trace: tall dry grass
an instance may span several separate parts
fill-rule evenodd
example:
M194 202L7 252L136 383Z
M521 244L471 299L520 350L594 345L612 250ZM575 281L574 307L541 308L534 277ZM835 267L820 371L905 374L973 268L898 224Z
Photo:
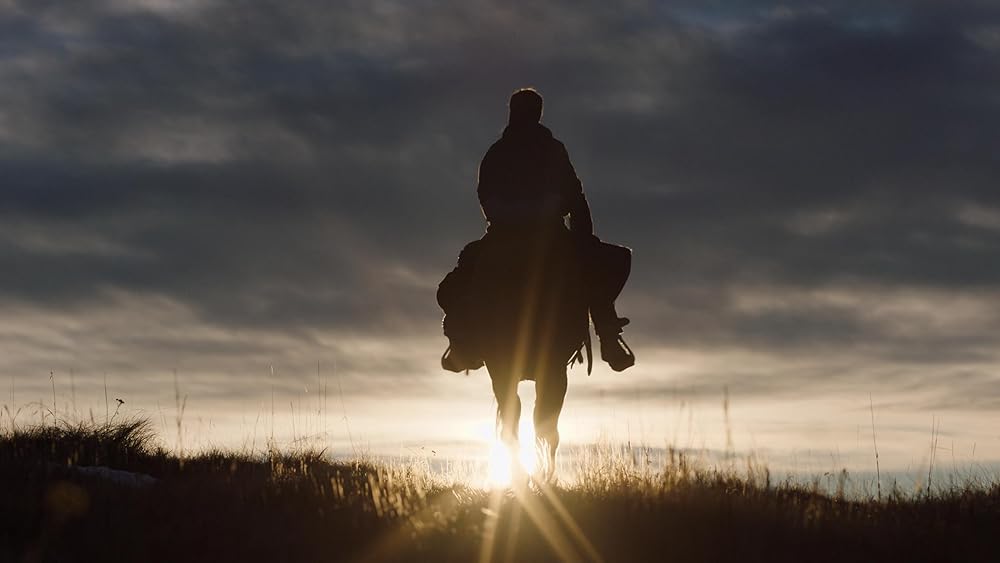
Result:
M709 468L682 451L671 451L663 465L650 462L651 451L604 444L582 454L574 484L524 491L487 491L471 486L461 474L441 475L422 463L367 460L333 462L319 450L249 452L205 451L180 457L158 445L147 421L132 418L104 424L86 423L9 427L0 437L0 561L339 561L343 560L494 561L594 560L615 561L703 561L990 560L999 550L994 535L1000 524L1000 489L995 484L954 488L934 494L905 495L895 491L882 499L853 499L788 480L775 481L766 467L754 461ZM79 469L98 466L144 474L156 480L145 485L124 484L99 472Z

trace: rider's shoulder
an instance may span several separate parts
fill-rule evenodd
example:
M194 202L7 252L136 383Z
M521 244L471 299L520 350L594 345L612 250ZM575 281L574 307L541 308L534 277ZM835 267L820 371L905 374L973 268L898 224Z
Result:
M480 254L483 243L482 239L478 239L470 242L464 246L459 255L458 262L459 266L472 266L479 254Z

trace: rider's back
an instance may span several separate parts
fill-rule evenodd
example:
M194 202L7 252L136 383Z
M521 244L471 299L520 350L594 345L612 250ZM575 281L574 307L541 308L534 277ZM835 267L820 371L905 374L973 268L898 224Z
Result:
M478 196L487 219L492 226L510 223L541 222L550 224L561 221L563 217L571 212L576 202L582 195L582 187L563 144L553 137L549 129L539 123L508 125L503 136L490 147L483 159L479 171Z

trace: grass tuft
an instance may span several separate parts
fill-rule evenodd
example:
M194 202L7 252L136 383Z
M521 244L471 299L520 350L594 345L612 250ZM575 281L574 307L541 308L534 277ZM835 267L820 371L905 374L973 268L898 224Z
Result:
M367 460L334 463L322 450L271 451L260 454L217 450L179 456L160 447L148 421L133 419L100 425L92 423L13 428L0 435L0 531L0 561L338 561L343 560L470 561L487 554L492 561L602 560L607 561L709 561L988 560L996 551L994 534L1000 523L1000 488L995 484L968 484L936 493L906 496L894 490L879 499L848 499L843 493L825 494L819 487L774 480L767 468L748 458L746 466L705 467L681 451L670 451L664 467L652 463L647 450L601 445L584 452L574 485L514 493L485 491L431 472L426 464ZM86 468L101 467L151 476L144 486L129 486Z

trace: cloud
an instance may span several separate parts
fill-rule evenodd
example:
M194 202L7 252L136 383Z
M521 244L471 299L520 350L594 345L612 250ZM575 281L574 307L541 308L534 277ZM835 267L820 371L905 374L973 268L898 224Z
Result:
M1000 75L993 39L1000 13L987 2L944 7L932 2L816 4L804 10L761 1L708 9L701 4L496 3L348 2L331 5L303 2L8 2L0 5L0 83L17 86L0 89L0 302L24 312L25 335L8 333L4 344L26 350L23 360L5 360L0 372L30 371L46 356L77 362L59 352L68 343L114 352L116 367L165 366L174 357L189 357L208 373L244 358L284 357L282 350L330 351L397 378L432 366L440 339L434 288L466 241L478 237L483 225L473 192L478 161L504 124L506 95L517 86L536 84L547 98L546 121L567 145L592 202L599 235L635 248L635 272L622 300L622 312L635 320L630 335L648 351L671 346L699 353L754 349L775 366L805 354L844 353L877 369L914 362L988 361L997 345L995 309L1000 271L995 157L1000 117L994 94ZM149 334L134 334L136 303L169 303ZM41 319L93 319L102 310L128 319L95 332ZM780 369L764 390L809 380ZM399 347L369 348L373 342L399 342Z

